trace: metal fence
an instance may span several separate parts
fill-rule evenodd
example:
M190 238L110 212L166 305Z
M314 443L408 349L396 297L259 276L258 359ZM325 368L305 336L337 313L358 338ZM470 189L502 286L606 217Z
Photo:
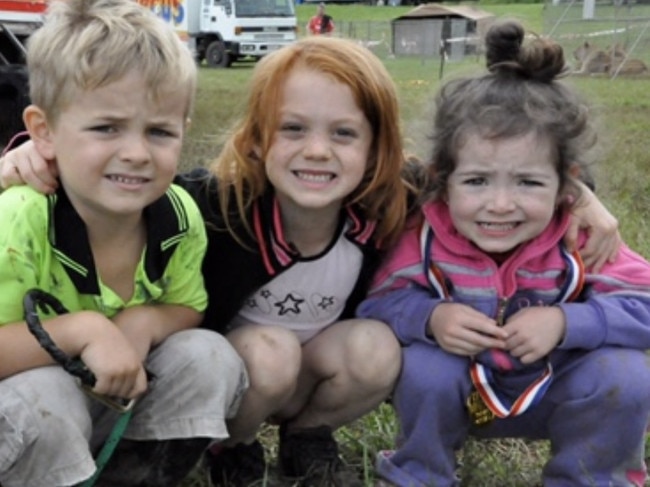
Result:
M650 76L650 3L641 3L637 0L610 0L606 2L594 2L582 0L548 0L544 7L542 35L551 37L562 45L573 70L578 73L607 75L611 77L634 75ZM424 59L435 59L444 54L446 60L452 62L462 60L469 55L478 56L482 53L482 41L472 22L464 19L415 19L392 23L388 21L381 22L337 21L337 35L354 39L369 48L381 58L394 57L416 57Z
M632 0L616 0L605 2L593 2L581 0L560 1L554 0L544 6L544 34L560 42L572 64L573 70L585 74L599 74L614 77L624 75L649 75L650 59L650 4L636 2Z

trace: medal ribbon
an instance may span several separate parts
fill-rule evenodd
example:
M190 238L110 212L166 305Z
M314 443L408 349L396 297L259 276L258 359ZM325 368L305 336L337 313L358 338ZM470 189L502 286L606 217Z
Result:
M545 371L532 383L523 392L515 401L511 401L493 388L493 370L474 360L470 367L470 377L474 386L485 404L497 417L502 418L518 416L539 402L546 392L553 378L553 369L551 364L547 359ZM561 245L562 256L568 267L568 276L555 303L570 301L576 298L581 291L584 283L584 269L582 261L577 252L571 254ZM444 280L440 271L431 261L431 255L430 251L433 238L432 228L425 222L422 227L420 238L421 247L428 283L441 299L449 296Z

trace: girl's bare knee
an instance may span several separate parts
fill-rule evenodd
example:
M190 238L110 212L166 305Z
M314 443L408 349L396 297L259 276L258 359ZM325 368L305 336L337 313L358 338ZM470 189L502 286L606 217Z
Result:
M232 343L243 359L247 369L251 388L259 395L269 397L283 396L292 393L297 381L301 363L301 347L299 342L292 332L276 327L257 326L247 332L245 339L239 338Z

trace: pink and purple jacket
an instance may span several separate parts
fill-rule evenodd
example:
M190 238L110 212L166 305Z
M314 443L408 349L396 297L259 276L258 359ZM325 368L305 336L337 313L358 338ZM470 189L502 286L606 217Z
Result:
M376 275L369 296L358 308L357 316L377 319L388 323L404 347L419 340L437 346L434 340L426 335L429 318L438 303L451 301L465 304L494 318L503 313L504 322L519 309L531 306L561 306L566 318L566 332L563 340L549 358L551 362L560 361L567 351L576 349L591 350L606 346L617 346L636 349L650 349L650 264L623 244L615 262L606 264L599 273L581 272L584 284L578 297L567 302L561 298L569 279L576 278L561 242L568 225L568 214L560 213L539 236L518 248L500 265L455 230L445 202L430 202L422 207L425 223L410 225L395 248L386 258ZM527 373L545 366L541 362L524 366L514 357L488 350L475 358L498 373L525 369ZM428 250L436 273L446 289L448 297L442 297L427 277L423 256L422 225L428 225L435 233Z

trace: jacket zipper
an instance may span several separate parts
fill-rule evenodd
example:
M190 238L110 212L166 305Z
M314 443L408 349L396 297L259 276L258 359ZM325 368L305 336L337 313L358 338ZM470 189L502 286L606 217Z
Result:
M497 309L496 321L498 326L500 327L504 326L505 322L505 315L507 307L509 300L510 299L506 297L501 297L503 298L499 298L499 301Z

